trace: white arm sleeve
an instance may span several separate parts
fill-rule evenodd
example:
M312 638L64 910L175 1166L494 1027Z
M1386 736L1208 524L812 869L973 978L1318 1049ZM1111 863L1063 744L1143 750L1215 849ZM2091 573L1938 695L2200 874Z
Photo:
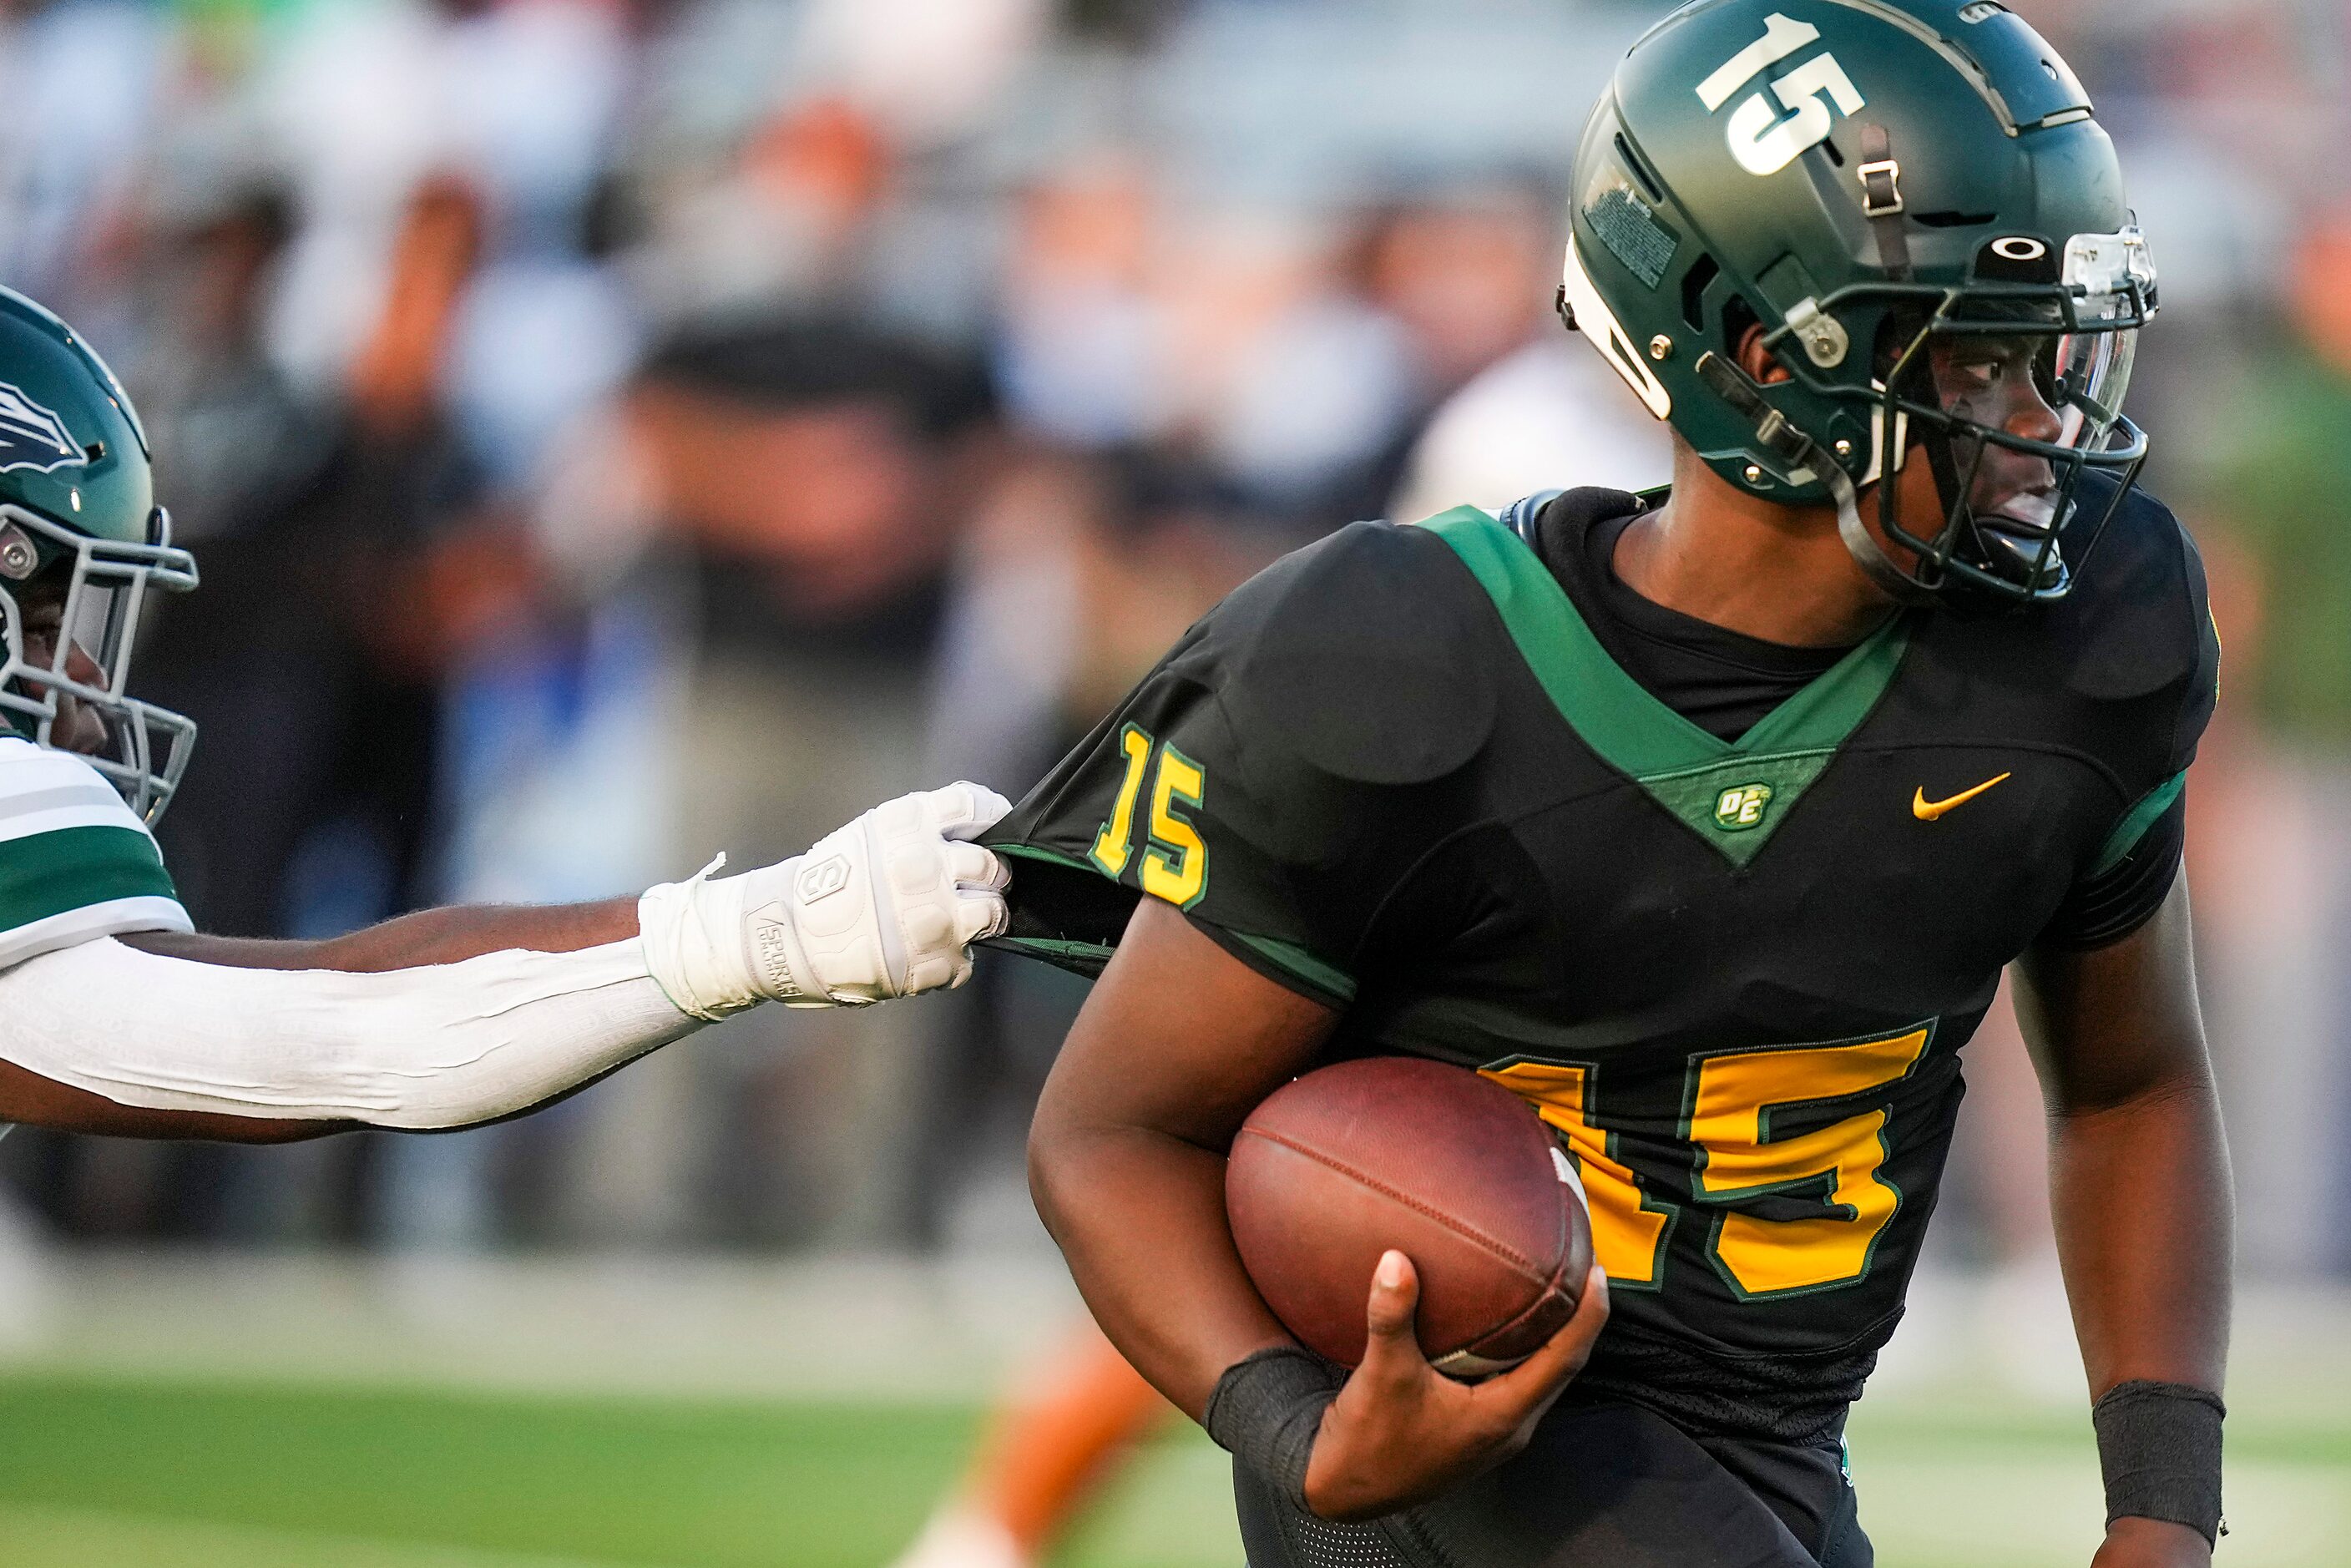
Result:
M456 963L370 974L234 968L147 954L106 937L34 958L0 975L0 1057L41 1076L132 1107L261 1118L346 1120L409 1130L462 1127L523 1110L702 1027L674 1006L650 974L638 939L567 954L503 951Z

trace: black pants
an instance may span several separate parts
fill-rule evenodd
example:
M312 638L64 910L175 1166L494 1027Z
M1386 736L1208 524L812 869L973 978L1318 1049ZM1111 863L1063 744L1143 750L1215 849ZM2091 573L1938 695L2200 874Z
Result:
M1854 1493L1844 1474L1841 1448L1696 1438L1653 1412L1625 1404L1594 1403L1555 1407L1522 1454L1431 1504L1369 1524L1336 1525L1301 1512L1255 1477L1236 1469L1237 1504L1249 1568L1873 1568L1874 1550L1858 1525Z

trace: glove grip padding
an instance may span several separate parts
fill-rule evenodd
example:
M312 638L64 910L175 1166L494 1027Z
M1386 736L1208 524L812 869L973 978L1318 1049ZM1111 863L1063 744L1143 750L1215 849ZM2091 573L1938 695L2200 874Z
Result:
M657 885L640 899L640 926L650 971L682 1013L716 1022L771 998L825 1006L825 998L801 979L814 974L792 928L788 911L772 902L747 914L743 905L755 880L766 880L759 872L713 882L712 875L726 864L722 853L688 882ZM771 873L796 871L804 856L768 869Z
M1001 931L1006 916L1000 891L1008 878L1000 862L968 840L1008 809L1001 798L976 786L959 785L947 789L907 796L875 808L818 842L808 853L735 878L711 881L724 856L687 883L654 887L639 903L648 967L681 1011L714 1021L768 999L796 1007L859 1006L963 983L970 974L969 942Z
M807 967L800 971L820 983L813 995L782 998L790 1006L862 1005L906 995L904 943L892 941L898 935L889 879L891 862L879 821L889 816L904 825L910 810L913 829L925 850L935 842L914 797L880 806L820 841L805 856L785 862L781 905L758 912L767 922L782 916L799 941Z

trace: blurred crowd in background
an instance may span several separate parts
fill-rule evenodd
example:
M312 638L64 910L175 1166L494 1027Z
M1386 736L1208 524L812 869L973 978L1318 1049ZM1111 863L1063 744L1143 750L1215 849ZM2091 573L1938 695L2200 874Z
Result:
M203 725L196 763L161 833L184 901L203 928L250 936L326 936L435 901L585 899L686 875L722 848L738 868L785 856L877 800L964 775L1018 796L1206 606L1277 555L1346 522L1586 483L1640 488L1667 477L1664 432L1550 312L1574 133L1617 57L1668 5L1650 0L15 0L0 15L0 278L59 310L110 359L145 413L178 539L198 552L205 587L162 615L134 685ZM2339 0L2015 0L2092 85L2163 269L2165 314L2143 345L2132 410L2158 442L2147 480L2198 531L2229 653L2224 704L2189 793L2205 984L2243 1194L2246 1261L2273 1274L2351 1269L2351 6ZM272 1151L109 1144L22 1133L0 1147L0 1179L56 1236L455 1249L507 1246L1033 1246L1019 1158L1029 1105L1080 992L1066 977L999 957L964 993L865 1014L750 1014L525 1123L446 1137L368 1136ZM2038 1102L2010 1032L1971 1048L1978 1098L1946 1227L1961 1256L2000 1265L2040 1256Z

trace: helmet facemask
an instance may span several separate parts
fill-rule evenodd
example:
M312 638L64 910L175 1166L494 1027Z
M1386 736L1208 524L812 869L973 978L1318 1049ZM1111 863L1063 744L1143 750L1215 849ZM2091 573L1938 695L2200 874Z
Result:
M2039 240L1994 240L1975 281L1952 288L1897 283L1854 285L1822 303L1822 313L1841 319L1876 318L1876 372L1866 391L1818 379L1793 323L1765 338L1782 364L1821 395L1865 407L1876 450L1869 468L1854 481L1826 463L1851 546L1873 576L1903 597L2033 602L2063 598L2107 528L2147 455L2147 438L2122 414L2138 330L2157 311L2156 274L2137 229L2074 238L2059 265ZM1940 516L1906 517L1897 476L1913 447L1923 452L1934 473ZM1915 559L1900 565L1860 525L1849 491L1876 480L1883 533ZM2104 498L2088 502L2082 483L2094 471L2116 480ZM2075 527L2086 502L2098 511L2085 531ZM2069 561L2062 540L2070 534L2076 542Z
M84 536L20 507L0 503L0 621L5 621L5 661L0 664L0 721L42 747L53 747L64 701L96 716L106 729L102 747L80 755L119 789L132 810L150 824L162 816L186 766L197 728L192 719L131 697L125 690L149 592L183 592L197 587L196 564L186 550L171 547L169 515L156 507L149 528L151 543L131 544ZM28 612L59 601L57 631L43 661L28 656Z

